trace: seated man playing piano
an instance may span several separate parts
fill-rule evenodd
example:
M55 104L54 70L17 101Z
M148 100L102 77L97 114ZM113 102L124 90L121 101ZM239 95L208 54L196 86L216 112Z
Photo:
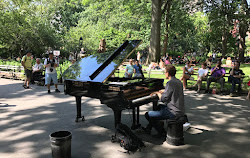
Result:
M166 132L163 127L164 127L159 120L163 120L170 119L181 116L185 116L185 109L184 100L183 87L181 81L176 78L175 76L176 72L176 68L172 65L167 65L165 69L165 73L166 79L170 79L169 80L166 84L165 89L157 92L152 93L151 95L158 95L158 96L160 100L164 104L159 104L157 111L150 111L145 113L145 116L149 123L146 128L142 128L144 129L146 133L150 134L151 132L152 127L154 127L158 133L155 137L166 137Z

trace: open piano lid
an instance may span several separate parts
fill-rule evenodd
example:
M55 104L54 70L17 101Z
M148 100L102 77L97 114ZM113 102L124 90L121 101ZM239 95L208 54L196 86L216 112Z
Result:
M129 57L140 44L142 40L133 40L129 41L125 41L115 52L104 53L100 53L88 56L77 61L68 68L63 74L63 78L66 80L72 80L86 82L88 81L93 82L97 82L102 83L106 81L115 71L122 63L125 60Z

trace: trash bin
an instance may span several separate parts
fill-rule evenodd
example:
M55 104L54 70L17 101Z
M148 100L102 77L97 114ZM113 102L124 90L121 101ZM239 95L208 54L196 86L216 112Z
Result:
M50 135L51 148L52 152L52 158L71 158L71 142L72 136L70 132L66 131L57 131L59 132L55 132Z

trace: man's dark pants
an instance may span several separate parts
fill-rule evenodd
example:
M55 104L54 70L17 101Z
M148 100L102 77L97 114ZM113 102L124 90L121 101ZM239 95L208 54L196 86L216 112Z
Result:
M207 88L205 89L209 90L209 85L210 87L211 82L215 82L220 83L221 87L221 91L223 91L224 86L225 82L225 79L222 77L218 79L218 78L212 76L208 78L207 81Z
M231 88L230 93L234 93L235 92L235 88L236 84L240 84L238 86L238 92L240 92L241 88L241 82L240 78L237 78L230 75L228 78L228 82L232 83L232 87Z
M31 79L32 77L32 70L25 69L25 72L26 78Z

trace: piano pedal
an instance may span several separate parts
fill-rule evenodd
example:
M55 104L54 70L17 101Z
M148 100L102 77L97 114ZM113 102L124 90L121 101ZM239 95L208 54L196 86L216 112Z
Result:
M111 142L113 143L117 142L117 139L115 135L112 135L111 138Z
M75 122L78 122L79 119L81 119L81 121L85 121L85 117L83 116L81 117L76 117Z

